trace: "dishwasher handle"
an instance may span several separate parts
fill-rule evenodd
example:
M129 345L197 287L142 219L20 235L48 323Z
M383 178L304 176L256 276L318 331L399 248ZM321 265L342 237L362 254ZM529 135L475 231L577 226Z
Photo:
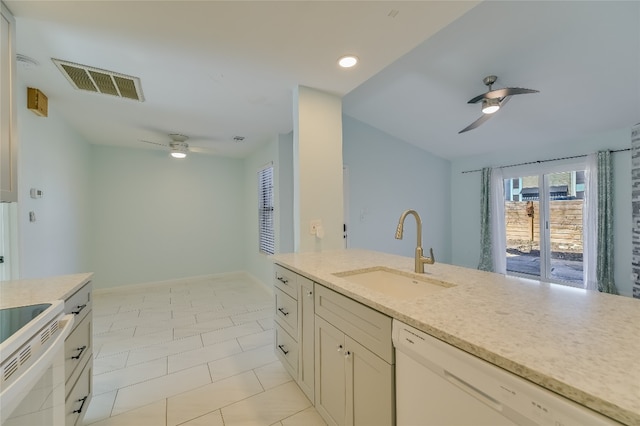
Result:
M502 412L503 406L500 402L484 392L474 386L445 370L444 371L444 376L448 381L462 390L466 392L490 407L499 412Z

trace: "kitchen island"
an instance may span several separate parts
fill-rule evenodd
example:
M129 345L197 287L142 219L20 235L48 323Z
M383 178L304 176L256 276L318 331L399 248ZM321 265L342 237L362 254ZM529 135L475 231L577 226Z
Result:
M385 267L413 274L414 259L371 251L350 249L312 253L279 254L272 257L274 262L391 317L413 326L447 343L624 424L640 426L640 302L633 299L438 263L425 266L425 277L453 285L428 295L411 299L401 299L371 289L333 274L378 267Z

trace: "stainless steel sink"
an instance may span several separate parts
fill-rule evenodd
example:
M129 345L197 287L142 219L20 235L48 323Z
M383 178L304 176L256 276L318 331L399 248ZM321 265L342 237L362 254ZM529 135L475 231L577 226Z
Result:
M389 296L401 299L411 299L420 297L438 292L447 288L453 287L455 285L422 276L385 267L372 267L372 268L334 273L333 275L362 286Z

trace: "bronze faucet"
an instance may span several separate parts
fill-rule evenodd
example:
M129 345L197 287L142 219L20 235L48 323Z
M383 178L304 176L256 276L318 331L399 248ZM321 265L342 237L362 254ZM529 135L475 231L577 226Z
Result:
M422 222L420 217L415 210L410 209L403 212L399 220L395 236L396 239L402 239L404 222L408 214L411 214L415 217L417 225L417 246L415 252L415 273L424 273L424 264L434 264L435 260L432 247L430 250L430 257L423 257L423 250L421 242L422 230Z

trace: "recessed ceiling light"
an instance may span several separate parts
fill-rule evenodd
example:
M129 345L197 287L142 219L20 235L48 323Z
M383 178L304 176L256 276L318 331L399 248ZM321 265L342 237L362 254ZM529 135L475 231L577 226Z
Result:
M346 55L339 58L338 61L339 66L345 68L350 68L354 66L358 63L358 58L354 55Z

